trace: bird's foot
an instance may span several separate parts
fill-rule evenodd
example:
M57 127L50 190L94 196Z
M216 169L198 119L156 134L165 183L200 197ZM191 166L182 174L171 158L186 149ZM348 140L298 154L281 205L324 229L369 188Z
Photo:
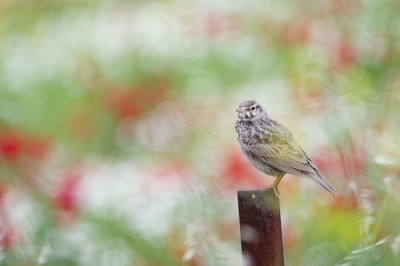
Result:
M279 198L280 198L280 194L278 188L278 186L276 185L272 185L264 189L273 189L275 193L275 195Z

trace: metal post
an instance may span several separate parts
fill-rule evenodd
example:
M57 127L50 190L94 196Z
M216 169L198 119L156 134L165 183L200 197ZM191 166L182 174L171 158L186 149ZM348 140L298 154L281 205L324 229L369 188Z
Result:
M243 262L244 266L283 266L284 264L281 223L279 198L276 195L274 189L266 189L262 190L238 191L238 199L240 228Z

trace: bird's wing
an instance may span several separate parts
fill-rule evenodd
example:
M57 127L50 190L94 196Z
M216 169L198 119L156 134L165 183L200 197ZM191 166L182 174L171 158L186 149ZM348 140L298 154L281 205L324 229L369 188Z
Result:
M283 172L292 174L298 176L302 176L311 178L317 182L334 196L339 193L321 174L311 159L296 142L291 132L282 125L275 121L270 121L268 127L263 128L257 127L256 133L252 134L251 141L245 143L241 143L243 149L255 155L258 159L271 166Z
M274 120L268 130L264 130L258 133L258 136L255 136L256 142L248 145L242 144L246 150L260 157L261 160L270 165L282 171L296 175L302 175L302 172L307 172L312 173L315 171L309 163L307 156L295 140L291 132L287 128L275 121Z

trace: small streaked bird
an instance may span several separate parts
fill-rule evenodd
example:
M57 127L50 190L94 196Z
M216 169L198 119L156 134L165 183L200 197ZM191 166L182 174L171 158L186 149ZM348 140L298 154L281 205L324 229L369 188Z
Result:
M307 177L317 182L334 196L339 193L321 174L311 159L297 143L292 134L286 127L269 117L264 108L254 100L243 101L236 110L238 113L238 118L235 125L239 143L244 154L251 163L260 171L268 175L277 177L275 181L271 186L279 196L278 185L286 173L290 173L299 177Z

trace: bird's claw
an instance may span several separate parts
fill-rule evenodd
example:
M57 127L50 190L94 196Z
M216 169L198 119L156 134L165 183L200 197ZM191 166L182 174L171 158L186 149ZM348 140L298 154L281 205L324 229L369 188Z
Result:
M274 191L277 198L280 198L280 193L277 186L275 188L274 186Z
M275 193L275 195L279 198L280 198L280 194L278 188L278 186L274 185L272 185L264 189L273 189Z

